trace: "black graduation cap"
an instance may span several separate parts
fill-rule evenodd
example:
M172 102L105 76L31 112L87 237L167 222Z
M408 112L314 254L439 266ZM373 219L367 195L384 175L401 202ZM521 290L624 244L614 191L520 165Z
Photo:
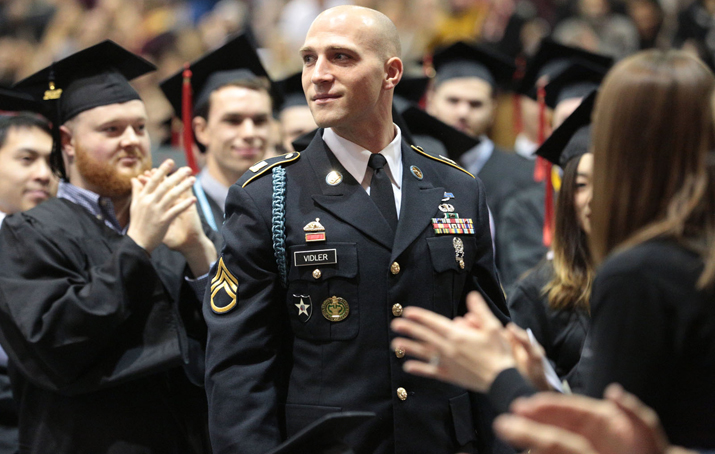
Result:
M493 87L503 87L511 84L516 68L514 60L483 45L471 45L464 42L458 42L436 52L433 57L433 63L437 77L437 84L453 78L475 77L486 81Z
M100 43L73 54L47 67L17 83L12 88L27 93L37 100L58 100L60 105L58 122L61 124L82 112L97 107L140 99L139 95L131 86L128 81L157 69L152 63L126 50L111 40L106 40Z
M404 76L394 88L394 96L399 97L416 104L420 102L426 92L431 79L431 78L425 76L417 77Z
M543 40L537 53L527 65L526 71L524 76L519 84L517 91L530 97L536 99L537 95L536 90L536 84L539 79L544 76L548 77L548 83L565 70L574 62L582 62L596 67L600 67L606 70L612 66L614 59L606 55L596 54L577 47L565 46L547 38Z
M545 86L545 103L553 109L564 100L574 98L583 98L593 91L597 89L607 72L606 68L597 66L584 61L578 60L571 63Z
M43 101L49 104L48 108L53 126L53 137L54 145L50 160L52 167L62 178L66 178L60 147L59 126L79 114L92 108L141 99L128 81L157 69L152 63L128 51L109 39L73 54L47 67L15 84L13 88L30 95L37 101Z
M579 106L549 137L537 150L536 154L561 167L565 167L568 161L589 152L591 141L591 116L597 94L597 90L592 90L590 94L585 98Z
M376 416L374 412L340 412L329 414L314 422L309 425L282 444L267 454L354 454L353 449L344 441L344 437L368 420Z
M432 154L447 156L451 159L456 161L465 153L479 144L479 140L472 137L441 121L418 107L413 105L400 113L412 138L411 142L423 148ZM410 136L406 134L406 140L410 141Z
M281 80L276 82L278 89L282 95L283 101L278 110L281 111L290 107L299 106L308 106L302 83L302 72L298 72Z
M28 94L8 89L0 88L0 116L5 112L15 113L16 112L30 112L42 115L46 118L49 118L48 107L46 104L36 100Z
M246 34L244 33L230 40L217 49L203 56L188 66L191 72L191 86L193 94L193 100L192 104L195 108L206 104L211 93L218 88L237 80L252 79L263 77L272 82L262 64L256 51ZM183 69L160 83L160 87L171 104L178 118L182 118L182 102L184 71ZM273 95L275 104L279 104L276 89L272 83L271 94Z

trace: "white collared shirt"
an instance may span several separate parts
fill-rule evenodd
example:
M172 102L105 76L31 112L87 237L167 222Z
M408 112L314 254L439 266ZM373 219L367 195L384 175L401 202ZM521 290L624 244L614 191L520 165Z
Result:
M354 177L369 194L370 190L370 184L373 172L368 163L371 152L352 142L339 136L330 128L326 128L323 133L323 140L346 170ZM395 138L380 153L387 159L387 173L391 180L398 219L400 214L401 202L401 185L403 170L401 155L401 132L398 126L394 125L396 133Z
M224 186L210 174L206 166L199 174L200 183L204 191L220 208L222 212L224 211L225 203L228 194L229 188Z
M517 154L521 156L530 160L534 160L537 156L533 153L538 149L538 146L539 145L527 138L525 134L520 133L515 140L514 148Z
M2 225L3 221L6 216L6 213L0 211L0 228Z

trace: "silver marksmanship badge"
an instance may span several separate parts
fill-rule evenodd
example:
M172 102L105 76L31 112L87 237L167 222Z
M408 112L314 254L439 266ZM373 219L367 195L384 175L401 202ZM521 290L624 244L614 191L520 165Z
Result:
M312 301L310 295L299 295L293 294L294 305L297 309L297 315L300 321L304 323L308 322L312 315Z
M461 269L465 269L464 254L464 247L463 240L459 237L453 237L453 244L455 252L455 259L459 265Z

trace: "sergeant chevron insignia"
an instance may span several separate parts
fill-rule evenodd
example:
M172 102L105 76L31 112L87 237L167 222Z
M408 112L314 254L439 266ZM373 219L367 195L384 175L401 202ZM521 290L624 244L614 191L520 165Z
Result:
M225 314L235 307L237 303L238 293L238 281L230 272L224 263L223 258L220 258L215 275L211 282L211 298L210 302L212 310L218 314Z

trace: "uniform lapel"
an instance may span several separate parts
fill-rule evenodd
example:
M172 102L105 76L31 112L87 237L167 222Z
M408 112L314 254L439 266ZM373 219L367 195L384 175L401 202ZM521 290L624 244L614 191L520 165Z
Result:
M427 159L423 159L403 142L402 147L403 177L402 184L402 200L398 225L392 253L392 262L431 224L432 217L436 216L437 209L444 194L444 187L435 187L434 183L436 175L430 173L432 165ZM423 174L423 180L417 179L411 170L412 165L418 167ZM440 180L436 184L441 184Z
M322 140L322 128L316 135L304 154L313 169L316 178L323 194L316 194L312 196L313 200L324 209L343 221L351 225L387 248L391 250L393 233L389 225L364 189L344 168ZM339 171L343 177L343 181L334 186L327 184L326 177L333 170Z

